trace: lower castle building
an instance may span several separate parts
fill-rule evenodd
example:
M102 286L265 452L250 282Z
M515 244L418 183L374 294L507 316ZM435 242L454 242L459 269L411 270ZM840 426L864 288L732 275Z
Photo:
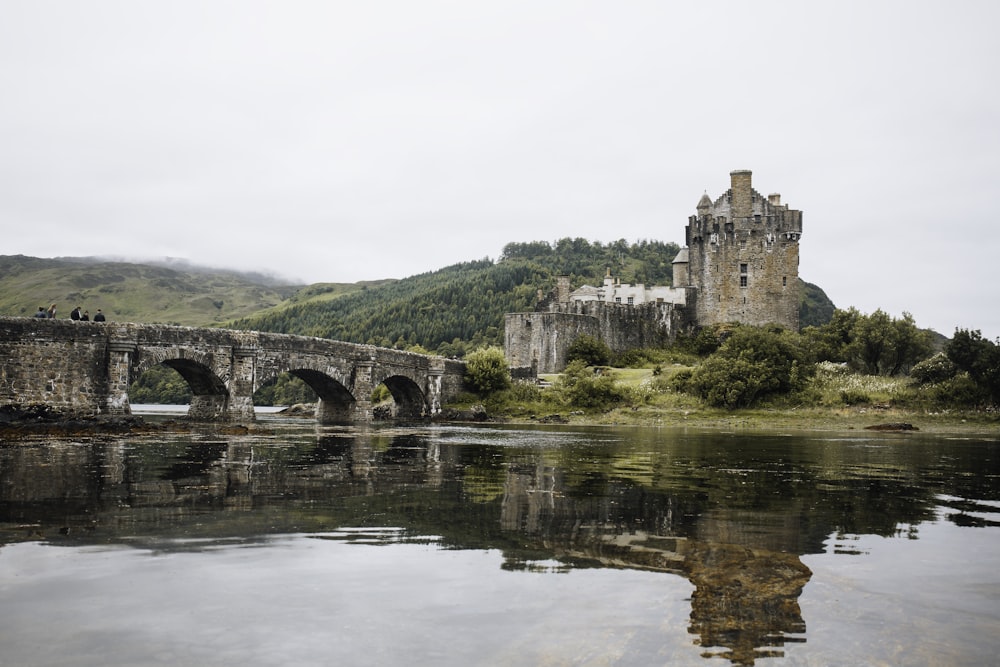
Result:
M801 286L798 276L799 242L802 231L802 212L782 204L778 193L764 197L751 187L751 172L745 169L731 172L731 188L714 201L704 193L685 229L686 245L673 260L673 286L624 285L608 273L600 287L584 285L571 292L568 278L559 278L554 294L540 301L534 312L506 314L505 321L505 353L512 369L530 369L534 373L554 373L564 369L569 346L582 334L604 341L614 353L630 349L665 346L680 332L726 322L760 325L776 324L790 330L798 330Z

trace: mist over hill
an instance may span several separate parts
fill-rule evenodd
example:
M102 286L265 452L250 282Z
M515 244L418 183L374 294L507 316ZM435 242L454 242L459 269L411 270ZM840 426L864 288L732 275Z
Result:
M0 257L0 314L16 316L32 316L40 306L57 305L57 316L64 317L77 305L93 314L100 307L109 319L197 326L211 326L276 306L293 296L302 286L274 284L269 276L201 267L172 268L160 265L113 261L90 257L45 259L18 255Z

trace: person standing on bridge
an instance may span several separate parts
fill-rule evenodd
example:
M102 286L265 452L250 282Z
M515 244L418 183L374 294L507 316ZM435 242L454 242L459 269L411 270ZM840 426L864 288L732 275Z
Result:
M80 316L80 321L89 321L90 319L89 315L89 311L85 310L84 310L82 314Z
M56 308L57 304L54 303L50 305L47 311L47 318L52 319L56 318Z
M80 320L81 312L80 307L76 306L70 313L70 318L75 321Z
M38 311L34 314L33 318L47 318L48 316L44 306L39 306Z
M105 316L102 311L101 309L97 309L97 311L93 319L94 322L105 322Z

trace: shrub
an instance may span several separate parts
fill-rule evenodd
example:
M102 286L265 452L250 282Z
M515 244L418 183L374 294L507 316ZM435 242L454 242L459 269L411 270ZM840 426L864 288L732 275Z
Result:
M741 326L733 329L723 344L699 367L695 370L685 385L687 389L701 396L711 405L729 408L748 407L767 395L790 392L804 387L814 368L810 358L800 344L797 335L774 329Z
M499 347L489 347L471 352L466 359L466 380L478 391L483 394L488 394L506 389L511 386L511 376L504 352Z
M933 385L929 387L931 399L936 403L958 407L973 407L987 402L989 398L988 392L965 373L960 373L953 377Z
M622 368L641 368L649 362L649 356L644 350L638 349L630 349L616 356L614 360L614 366Z
M605 409L624 402L628 397L627 390L616 385L613 375L608 369L590 369L581 360L576 360L567 366L557 384L558 391L571 406L582 408Z
M916 381L921 384L930 384L943 382L954 377L957 372L957 368L953 362L943 353L939 353L931 357L918 363L911 369L910 376Z
M669 377L666 382L666 386L673 391L684 392L692 391L689 384L695 369L687 368L683 368Z
M597 338L584 334L578 337L572 342L567 351L567 362L577 361L581 361L588 366L601 366L609 363L611 356L611 351L607 344Z
M959 329L945 348L945 353L958 369L967 373L969 377L993 404L1000 404L1000 346L982 336L981 332Z
M846 389L841 391L840 396L842 402L846 405L850 406L854 405L869 404L871 403L871 399L869 395L861 391Z

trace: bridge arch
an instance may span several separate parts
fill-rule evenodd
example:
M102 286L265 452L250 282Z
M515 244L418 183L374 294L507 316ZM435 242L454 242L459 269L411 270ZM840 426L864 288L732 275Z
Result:
M226 415L229 409L230 392L225 381L214 367L214 356L206 353L194 352L188 349L174 348L145 348L139 347L136 362L130 373L130 384L134 382L144 373L154 366L162 365L173 369L184 379L191 391L192 396L187 416L201 420L214 420Z
M194 393L188 416L211 421L254 421L253 396L255 390L285 371L303 380L320 396L318 420L366 422L373 418L372 393L381 384L392 394L400 417L439 415L442 402L464 390L464 363L444 358L320 338L260 332L174 326L128 322L102 323L0 317L0 408L46 405L58 414L73 418L104 414L129 415L128 388L141 375L158 364L176 370Z
M404 375L392 375L382 380L381 384L386 386L393 398L394 406L390 416L399 419L417 419L427 414L427 404L425 394L419 385L411 378Z
M281 373L287 373L304 381L318 396L316 411L317 420L322 423L344 423L354 421L356 416L357 400L352 390L353 383L350 372L346 369L330 364L328 359L318 358L294 358L281 363L271 363L260 369L254 388L260 388L276 380Z

